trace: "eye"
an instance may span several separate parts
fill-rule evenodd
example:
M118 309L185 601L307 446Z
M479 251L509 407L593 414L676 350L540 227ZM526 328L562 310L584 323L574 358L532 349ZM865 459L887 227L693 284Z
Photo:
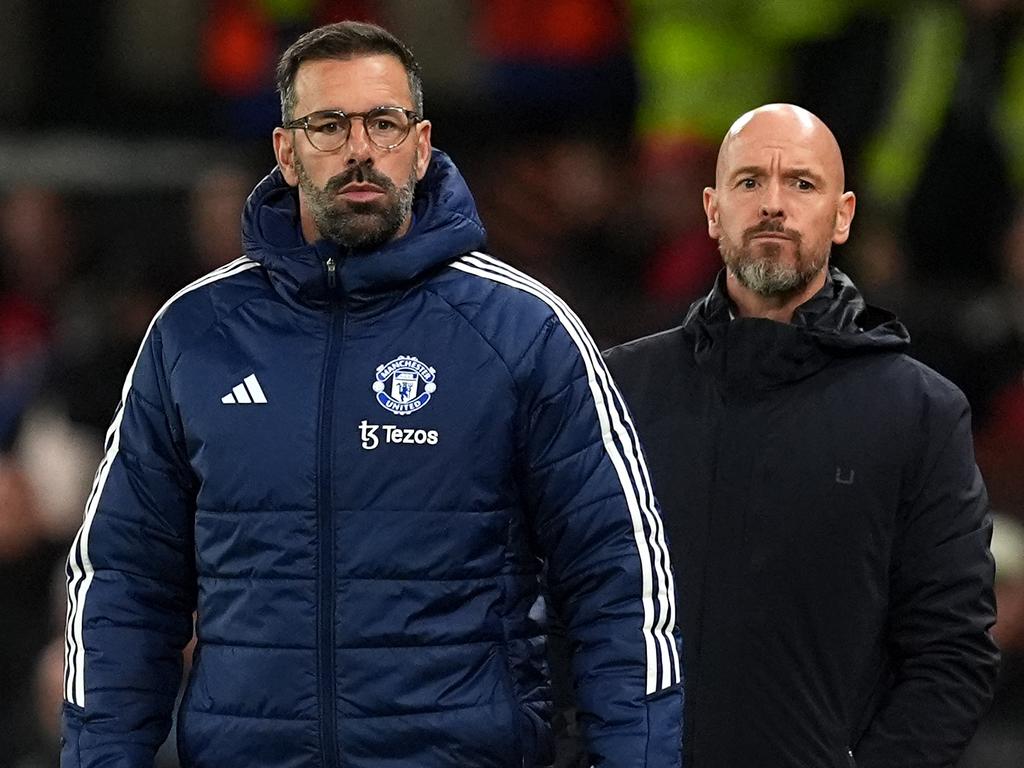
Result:
M815 189L815 185L811 182L805 179L797 179L795 183L797 188L802 191L811 191Z
M745 189L753 189L757 187L757 182L755 178L751 177L747 177L740 181L740 186Z
M341 126L340 121L334 118L321 118L316 120L311 120L309 126L311 130L326 135L333 135L337 133L341 130Z
M373 138L389 143L402 136L403 132L406 130L405 125L396 115L387 113L383 114L371 115L368 119L367 124L367 128Z
M396 120L390 117L376 117L373 121L373 127L378 130L383 131L390 131L398 129L399 126Z

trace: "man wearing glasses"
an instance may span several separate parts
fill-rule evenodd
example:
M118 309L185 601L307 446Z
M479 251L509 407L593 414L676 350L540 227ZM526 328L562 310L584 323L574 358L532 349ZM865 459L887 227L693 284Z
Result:
M661 522L633 427L592 341L573 313L542 285L482 252L486 240L471 195L451 160L432 148L417 65L405 45L377 26L345 22L311 31L285 51L277 74L285 121L273 134L278 166L252 192L242 221L246 255L182 289L157 314L129 373L79 534L69 556L63 766L148 766L167 732L194 610L197 651L178 715L178 746L185 766L243 767L465 768L546 766L552 761L541 572L574 646L573 667L590 764L611 768L676 767L680 761L681 683L672 578Z

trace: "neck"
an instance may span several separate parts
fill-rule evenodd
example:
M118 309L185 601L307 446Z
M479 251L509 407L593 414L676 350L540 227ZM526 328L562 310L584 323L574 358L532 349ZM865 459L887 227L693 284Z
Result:
M731 271L727 269L726 282L727 292L736 309L737 317L761 318L783 323L790 323L796 309L815 295L825 285L826 271L824 267L804 286L782 294L764 295L757 293L742 285Z
M312 244L322 238L310 212L303 206L300 212L300 220L301 230L306 243Z

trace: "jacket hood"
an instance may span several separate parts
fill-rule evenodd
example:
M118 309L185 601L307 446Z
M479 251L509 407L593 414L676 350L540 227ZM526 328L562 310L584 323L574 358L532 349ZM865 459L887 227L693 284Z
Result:
M732 318L732 306L727 294L725 269L720 272L710 293L692 305L683 324L683 331L692 345L698 363L711 369L713 374L728 386L750 389L771 388L812 375L837 357L887 351L904 351L910 344L909 334L901 322L890 312L867 304L849 277L835 267L829 267L826 283L818 293L798 308L789 324L758 318Z
M287 184L280 169L276 166L254 189L247 201L242 218L242 236L246 255L263 265L268 271L277 290L289 300L313 306L325 305L333 299L362 298L398 290L433 269L468 251L485 248L486 235L470 191L455 165L445 153L434 149L425 177L416 185L413 207L413 225L406 235L374 249L344 249L329 241L306 242L301 232L297 189ZM328 289L326 263L329 257L335 258L337 285L335 294Z

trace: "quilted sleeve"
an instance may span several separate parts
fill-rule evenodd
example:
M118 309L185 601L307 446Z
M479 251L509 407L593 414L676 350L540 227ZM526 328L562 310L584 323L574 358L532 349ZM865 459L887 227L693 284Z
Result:
M577 318L559 302L554 303L555 314L517 367L527 382L522 393L525 411L522 444L527 495L537 541L547 560L548 587L566 627L579 715L590 764L612 768L674 768L680 765L682 697L679 636L676 627L673 578L662 524L645 463L630 417L595 345Z
M180 428L176 428L166 382L159 332L151 328L126 379L120 403L106 437L105 450L87 503L83 523L72 545L67 564L68 605L61 765L65 768L126 768L153 765L153 754L166 737L181 676L181 650L191 637L195 584L191 519L194 511L194 483L181 449Z

